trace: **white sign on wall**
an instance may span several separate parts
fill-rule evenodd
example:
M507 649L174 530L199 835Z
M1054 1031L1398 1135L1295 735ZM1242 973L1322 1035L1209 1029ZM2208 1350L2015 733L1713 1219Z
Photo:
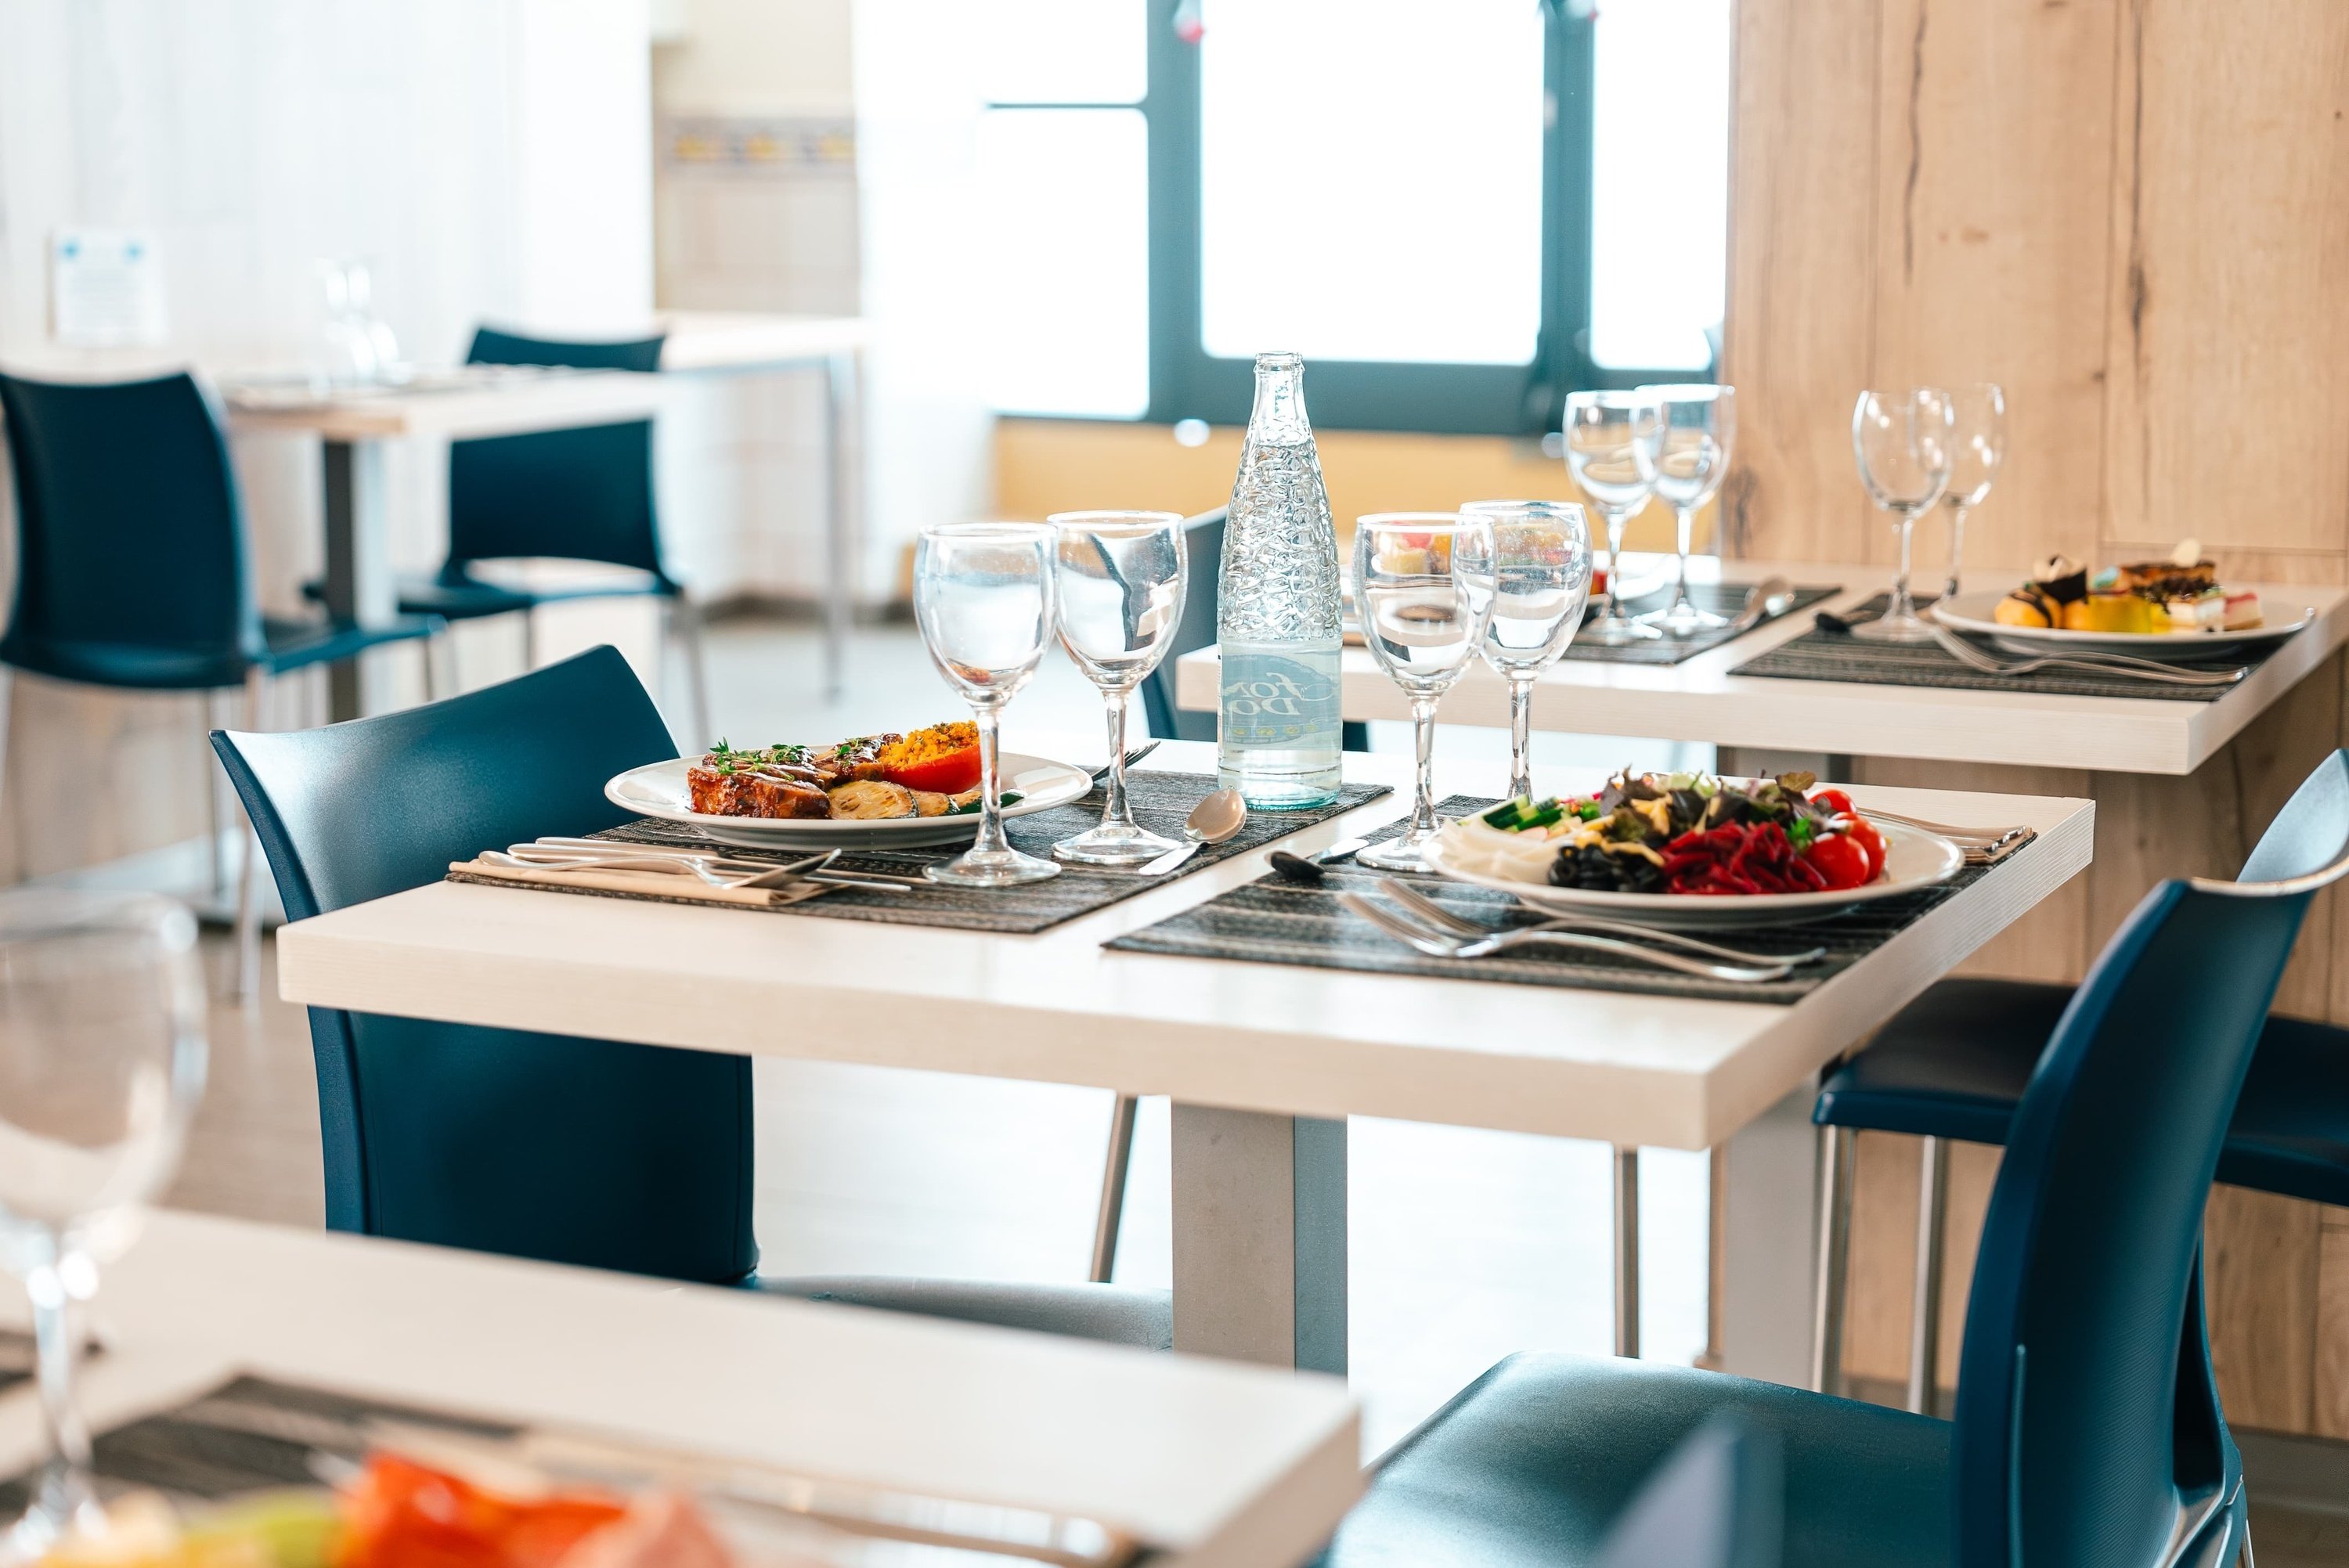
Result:
M51 325L53 339L61 346L78 347L162 346L166 341L166 327L160 264L151 238L136 231L67 230L56 232L50 247Z

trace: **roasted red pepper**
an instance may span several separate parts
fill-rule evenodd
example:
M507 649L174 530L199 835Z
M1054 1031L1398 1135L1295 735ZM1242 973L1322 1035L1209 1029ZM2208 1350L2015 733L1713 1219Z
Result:
M491 1493L457 1476L391 1454L372 1455L362 1476L344 1493L345 1527L336 1554L336 1568L548 1568L587 1535L620 1519L626 1511L618 1501L589 1493L559 1494L537 1500L517 1500Z

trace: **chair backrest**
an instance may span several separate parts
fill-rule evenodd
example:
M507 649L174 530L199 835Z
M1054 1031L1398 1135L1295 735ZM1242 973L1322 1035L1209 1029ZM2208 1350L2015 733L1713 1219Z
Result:
M537 557L600 562L643 570L666 580L659 549L653 476L653 425L646 419L620 423L455 442L450 447L449 574L460 574L464 564L474 560ZM657 370L664 338L657 336L623 342L576 343L532 338L485 327L476 330L467 363L651 372Z
M756 1266L751 1228L751 1097L749 1058L313 1008L310 1013L324 1142L328 1224L337 1229L706 1282L737 1279ZM613 774L676 754L658 711L618 653L605 646L503 684L423 707L295 734L212 734L213 745L254 821L289 917L298 920L440 880L451 861L542 835L590 833L629 820L602 794Z
M0 375L0 403L17 495L17 571L13 611L0 645L0 662L61 678L150 688L233 686L265 646L249 571L238 492L219 420L203 390L188 373L125 383L55 383Z
M2203 1207L2244 1074L2310 899L2349 869L2349 752L2334 754L2302 786L2251 861L2258 882L2167 882L2149 892L2108 944L2062 1017L2015 1114L1980 1245L1965 1327L1956 1415L1955 1511L1962 1568L2154 1564L2177 1532L2214 1522L2240 1482L2240 1461L2220 1415L2201 1315L2199 1251Z
M1149 734L1159 738L1214 741L1217 738L1217 716L1212 712L1185 710L1176 706L1176 658L1216 643L1221 555L1228 508L1219 508L1187 519L1185 525L1187 578L1184 613L1174 639L1163 661L1143 682L1142 690ZM1366 725L1350 721L1342 727L1342 748L1363 753L1369 750Z
M1784 1459L1777 1434L1726 1413L1708 1421L1679 1444L1652 1472L1611 1527L1596 1560L1596 1568L1778 1568L1784 1551Z

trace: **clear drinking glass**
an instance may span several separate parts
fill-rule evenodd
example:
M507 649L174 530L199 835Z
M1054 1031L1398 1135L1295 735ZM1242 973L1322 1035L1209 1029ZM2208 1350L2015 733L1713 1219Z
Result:
M1493 581L1493 610L1483 646L1484 658L1509 685L1512 752L1510 795L1530 798L1530 707L1534 685L1541 673L1563 655L1576 634L1588 598L1593 558L1584 509L1576 503L1532 500L1468 502L1462 511L1485 519L1492 530L1489 558L1475 558L1475 544L1464 541L1459 547L1470 565Z
M2005 406L2002 387L1995 383L1979 383L1952 388L1955 435L1951 480L1943 499L1951 514L1948 576L1943 597L1953 598L1960 593L1964 528L1969 511L1986 499L1995 480L2003 456Z
M1653 398L1640 392L1578 391L1568 397L1564 426L1566 459L1571 475L1604 521L1608 545L1608 586L1601 610L1580 632L1585 641L1614 646L1660 637L1661 633L1622 614L1620 595L1622 535L1629 520L1645 505L1653 489L1662 435L1661 411Z
M1899 539L1899 568L1889 607L1881 617L1853 626L1852 634L1866 640L1907 643L1932 641L1932 630L1918 616L1910 588L1913 528L1917 516L1939 503L1950 482L1955 430L1951 394L1939 388L1922 387L1900 391L1865 391L1858 397L1853 418L1853 444L1860 478L1874 505L1895 515Z
M1666 609L1640 617L1640 621L1671 635L1684 637L1728 624L1728 618L1695 606L1688 592L1688 563L1695 513L1719 491L1729 468L1734 439L1733 388L1707 383L1640 387L1637 395L1652 398L1659 405L1661 430L1653 484L1653 494L1676 512L1678 577L1674 601Z
M1053 845L1053 857L1080 864L1137 865L1177 847L1174 841L1140 827L1131 812L1124 776L1125 736L1131 693L1162 661L1182 618L1186 589L1186 560L1181 515L1159 511L1102 511L1055 514L1048 520L1055 533L1059 639L1079 668L1102 690L1106 703L1110 761L1102 820L1097 827Z
M973 847L952 861L926 869L931 881L993 889L1059 875L1060 866L1012 849L1002 827L998 758L999 712L1032 676L1051 636L1054 624L1054 530L1043 524L976 521L926 530L917 547L915 575L916 614L926 645L942 674L972 707L979 738L981 820Z
M1375 659L1407 695L1413 717L1417 760L1414 811L1405 834L1361 851L1356 861L1382 870L1423 870L1425 849L1440 829L1433 810L1432 747L1436 706L1483 645L1494 608L1493 525L1484 513L1378 513L1357 520L1354 551L1356 604L1365 641Z
M4 1555L30 1562L77 1526L92 1534L105 1528L92 1487L89 1437L76 1407L72 1387L82 1310L96 1291L99 1269L135 1240L143 1203L158 1194L175 1169L204 1078L206 1000L192 917L180 905L150 896L23 890L0 895L0 1264L25 1282L34 1312L39 1389L52 1448L26 1512L10 1527Z

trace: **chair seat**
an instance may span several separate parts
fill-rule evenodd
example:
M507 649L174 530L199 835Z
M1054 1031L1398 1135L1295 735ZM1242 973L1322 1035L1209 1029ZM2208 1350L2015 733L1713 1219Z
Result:
M1814 1113L1817 1123L2003 1146L2012 1116L2042 1052L2073 993L2067 985L1962 977L1938 983L1886 1025L1870 1046L1826 1080ZM2329 1204L2349 1204L2349 1030L2271 1014L2261 1036L2217 1170L2219 1181Z
M233 650L153 646L132 643L64 641L14 634L0 653L0 662L55 678L109 687L159 690L215 690L241 686L253 666L275 675L321 663L341 662L379 645L432 635L440 621L429 616L404 616L385 624L363 627L349 623L264 619L266 652L251 661Z
M398 586L399 610L404 614L437 615L450 621L481 618L530 610L538 605L565 601L616 597L675 597L678 587L667 579L647 573L527 589L469 577L455 581L432 575L402 577Z
M1917 1415L1721 1374L1632 1360L1526 1354L1506 1359L1464 1390L1383 1460L1321 1561L1321 1568L1558 1568L1593 1561L1615 1520L1650 1474L1682 1439L1715 1413L1729 1411L1777 1434L1785 1449L1785 1563L1810 1568L1908 1568L1948 1563L1951 1550L1950 1424Z
M870 1276L805 1276L776 1278L754 1277L749 1284L771 1294L1076 1337L1161 1351L1172 1351L1172 1293L1097 1284L1030 1284Z

